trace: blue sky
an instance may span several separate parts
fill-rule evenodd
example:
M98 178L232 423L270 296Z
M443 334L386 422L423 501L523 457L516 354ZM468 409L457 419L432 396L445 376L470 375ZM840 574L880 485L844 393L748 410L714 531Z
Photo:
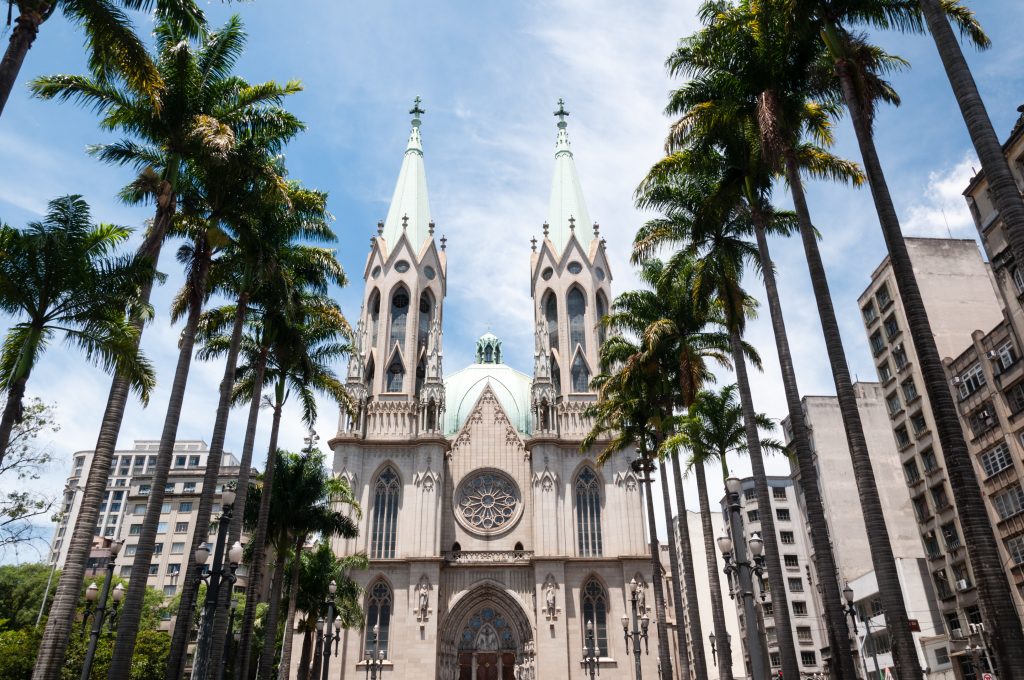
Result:
M613 260L613 292L625 291L635 283L625 258L633 232L645 217L632 208L631 191L660 152L667 121L660 113L672 84L661 65L679 38L696 28L696 0L559 0L515 3L425 2L332 3L321 0L259 0L238 4L206 3L205 8L215 26L237 11L251 36L238 70L251 81L301 79L306 89L288 103L310 128L286 150L291 176L329 193L341 260L354 283L335 293L352 321L358 316L363 262L377 221L385 216L408 131L408 110L416 94L424 100L423 136L433 218L448 239L449 286L445 309L445 370L451 372L470 362L475 338L489 326L504 340L509 364L528 371L533 347L528 272L530 240L546 217L555 130L554 101L565 97L577 165L592 218L600 223ZM39 74L84 72L80 35L58 18L44 25L0 122L0 219L15 226L39 216L50 198L69 193L84 193L98 219L140 227L151 210L119 205L115 193L130 177L128 170L103 166L83 153L86 145L107 139L88 110L29 98L25 84ZM881 110L876 126L883 163L907 234L972 238L976 235L960 193L977 163L930 38L890 35L875 36L886 47L910 60L913 69L892 79L905 100L901 108ZM855 300L885 252L867 192L813 182L808 191L852 370L863 379L875 379ZM63 429L53 441L60 460L44 482L59 492L72 451L92 447L110 380L62 345L53 345L31 379L29 393L56 402ZM1008 133L1022 101L1024 46L1019 39L1020 12L1012 0L972 2L996 46L986 53L967 52L999 135ZM772 243L802 393L834 393L798 241ZM132 404L121 432L121 445L159 435L176 348L165 310L180 279L168 248L161 268L171 276L154 301L160 316L146 332L143 348L156 363L163 381L147 410ZM195 362L179 437L209 439L221 365ZM751 326L750 337L765 358L765 372L753 378L758 409L782 418L784 405L766 312ZM337 427L337 408L323 401L317 430L325 442ZM303 428L293 413L285 419L282 445L300 448ZM229 426L227 450L240 450L244 415L236 410ZM849 126L839 125L837 153L858 158ZM257 462L263 460L267 417L257 443ZM770 471L785 472L785 463L773 462Z

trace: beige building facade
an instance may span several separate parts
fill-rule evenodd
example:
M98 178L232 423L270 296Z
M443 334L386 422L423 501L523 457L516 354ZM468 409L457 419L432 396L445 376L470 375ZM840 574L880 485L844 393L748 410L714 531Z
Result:
M370 569L357 575L365 589L363 628L342 631L339 656L329 666L331 679L365 677L367 656L381 657L388 677L476 680L574 676L581 672L587 622L593 622L602 675L631 678L634 660L626 651L619 619L629 608L627 582L637 579L644 609L654 619L649 550L644 528L642 486L630 466L631 453L617 452L601 467L595 461L598 450L580 451L580 442L591 426L583 411L596 400L589 387L603 335L596 322L607 310L612 278L598 226L590 224L570 146L564 110L560 110L549 216L529 261L534 317L534 361L532 376L506 364L501 340L489 332L477 340L474 363L449 375L442 371L442 320L447 281L446 239L436 239L426 187L418 105L388 216L378 227L364 271L365 292L346 386L359 404L355 415L343 414L332 446L335 472L350 483L363 508L359 538L333 544L340 556L364 552L370 557ZM650 623L650 654L642 657L644 676L657 677L657 624Z

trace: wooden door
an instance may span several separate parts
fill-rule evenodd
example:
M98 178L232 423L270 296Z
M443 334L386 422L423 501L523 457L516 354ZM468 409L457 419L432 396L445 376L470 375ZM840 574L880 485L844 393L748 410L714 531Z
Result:
M496 653L478 653L476 657L476 676L475 680L499 680L498 658Z
M515 680L515 667L516 657L514 653L510 652L504 652L502 655L501 680Z
M463 653L459 655L459 680L473 680L472 670L473 660L473 653Z

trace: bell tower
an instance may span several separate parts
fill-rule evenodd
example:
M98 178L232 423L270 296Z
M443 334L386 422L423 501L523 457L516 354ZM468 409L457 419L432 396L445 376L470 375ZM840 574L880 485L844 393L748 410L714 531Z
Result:
M584 427L579 413L594 397L589 382L598 369L599 349L604 340L604 332L598 322L609 310L611 272L597 222L591 225L568 136L566 119L569 114L560 98L554 115L558 118L555 151L555 168L551 189L547 222L543 226L543 238L539 243L534 237L531 260L531 289L535 312L535 347L532 407L537 433L573 435Z
M386 219L378 223L376 235L370 238L370 250L364 269L364 294L346 386L357 403L356 417L343 416L340 430L353 436L371 439L406 439L422 434L438 434L442 428L444 401L442 374L442 313L446 287L446 240L442 235L438 249L428 198L421 132L423 110L418 96L411 111L411 131Z

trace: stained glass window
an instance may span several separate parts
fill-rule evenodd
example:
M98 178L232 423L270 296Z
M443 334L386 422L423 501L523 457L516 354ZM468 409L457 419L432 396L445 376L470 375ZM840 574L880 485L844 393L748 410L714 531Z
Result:
M582 557L597 557L602 555L601 508L601 495L598 477L592 469L588 467L581 471L577 478L575 486L576 502L576 511L578 542L578 554Z
M387 467L380 473L375 486L374 511L371 539L371 559L391 559L395 556L398 510L401 490L398 475L392 467Z

